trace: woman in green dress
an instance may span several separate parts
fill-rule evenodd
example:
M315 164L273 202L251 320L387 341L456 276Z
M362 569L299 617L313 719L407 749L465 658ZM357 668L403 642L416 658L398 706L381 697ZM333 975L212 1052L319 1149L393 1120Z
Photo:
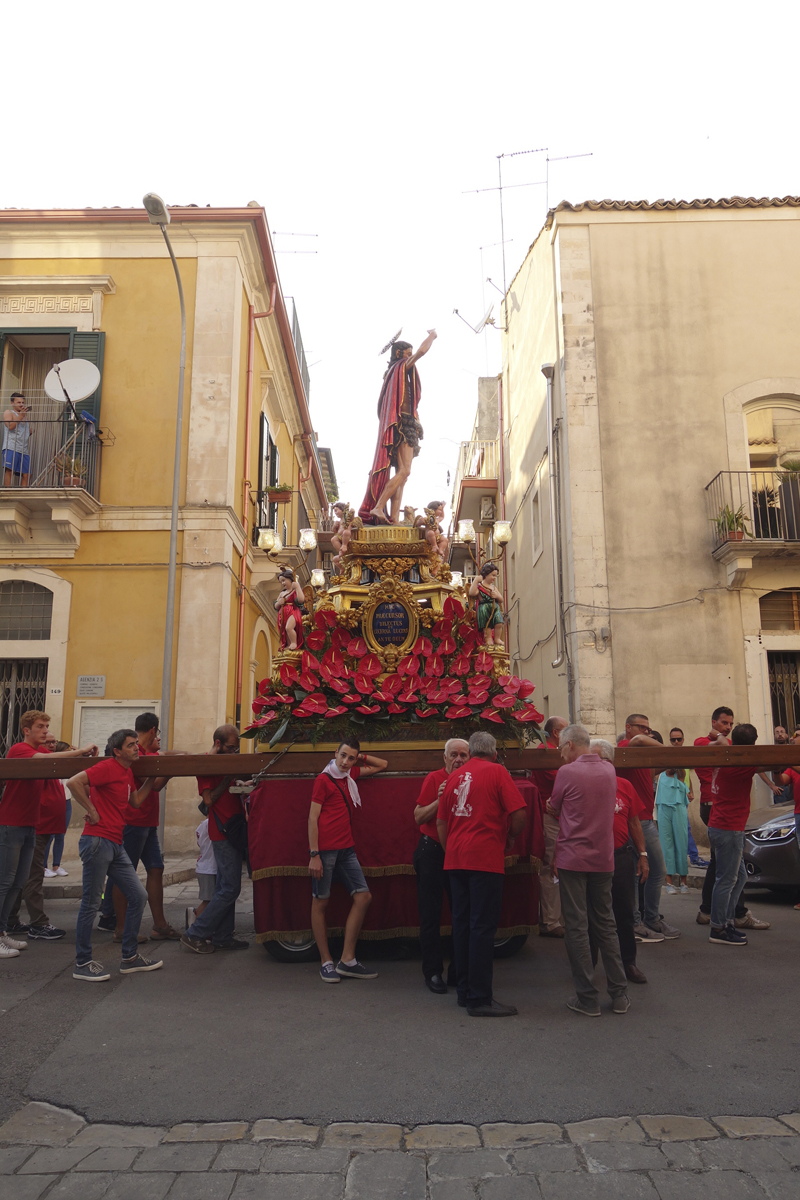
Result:
M504 624L502 605L503 597L495 585L499 574L498 566L491 562L486 562L480 571L480 577L476 576L469 589L469 596L476 598L477 629L483 632L486 644L493 645L495 628Z

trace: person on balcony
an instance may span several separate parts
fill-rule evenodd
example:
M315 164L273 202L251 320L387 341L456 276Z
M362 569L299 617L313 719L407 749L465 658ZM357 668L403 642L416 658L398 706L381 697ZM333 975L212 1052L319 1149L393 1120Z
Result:
M13 476L19 480L18 486L27 488L29 484L30 460L30 444L33 433L26 415L30 412L22 392L14 392L10 398L10 408L3 413L4 429L2 454L4 473L4 487L10 488L13 484Z
M477 629L484 633L484 639L488 647L494 646L495 628L504 624L502 605L503 597L495 585L499 574L498 566L491 562L486 562L480 570L480 577L476 576L469 589L469 596L477 599L476 610Z
M302 617L305 598L303 591L291 568L286 567L279 573L278 578L282 583L282 590L274 603L274 607L278 612L278 622L281 649L294 651L302 647L303 643Z

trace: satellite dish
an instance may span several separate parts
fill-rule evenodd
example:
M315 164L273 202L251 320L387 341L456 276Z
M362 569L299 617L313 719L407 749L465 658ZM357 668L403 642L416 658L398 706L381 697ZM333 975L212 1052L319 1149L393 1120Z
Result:
M94 364L84 359L76 358L66 360L54 366L47 375L44 382L44 390L49 398L60 403L76 403L87 398L95 393L101 381L100 371Z
M493 324L492 316L494 305L491 304L481 321L475 328L475 333L478 334L484 329L487 324L491 323Z

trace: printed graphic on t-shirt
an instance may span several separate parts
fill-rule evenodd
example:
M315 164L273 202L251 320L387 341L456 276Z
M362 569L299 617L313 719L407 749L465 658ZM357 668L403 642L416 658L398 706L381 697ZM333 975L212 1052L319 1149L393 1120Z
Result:
M459 817L468 817L472 815L472 806L467 803L467 799L472 783L472 773L466 772L461 783L454 791L456 802L452 810L454 816Z

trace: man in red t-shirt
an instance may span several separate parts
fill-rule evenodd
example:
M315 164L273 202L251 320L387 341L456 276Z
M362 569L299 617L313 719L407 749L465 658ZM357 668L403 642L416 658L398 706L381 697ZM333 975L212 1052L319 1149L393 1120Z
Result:
M11 779L6 781L0 805L0 958L16 957L28 944L9 937L7 932L13 907L29 876L36 843L36 827L38 823L44 779ZM50 715L38 710L28 710L21 715L19 725L24 739L10 748L6 759L58 757L65 758L96 755L97 747L92 744L77 750L67 750L55 755L43 749L50 722Z
M241 890L242 871L245 861L245 853L233 829L245 814L245 808L241 794L229 790L235 781L234 775L197 777L198 791L208 812L208 830L216 862L215 890L211 900L203 911L188 928L180 940L185 947L199 954L208 954L217 949L234 950L250 949L246 939L234 937L235 906ZM235 726L226 723L214 731L212 754L238 754L240 742L239 733Z
M795 827L797 840L800 845L800 773L793 768L788 768L780 776L779 781L786 789L787 785L791 785L794 802L794 809ZM800 739L800 733L796 733L792 738L786 740L796 744ZM793 907L800 911L800 902ZM775 795L775 802L780 803L779 797Z
M54 837L63 836L66 830L67 812L67 799L63 781L59 779L48 779L43 781L41 801L37 824L34 854L28 878L9 915L9 931L12 935L25 932L30 940L60 940L67 932L52 925L44 909L43 890L46 857L49 844ZM68 743L60 742L49 735L43 745L48 752L71 749ZM20 922L20 907L24 899L30 922L27 926Z
M664 920L660 913L661 890L666 873L666 866L654 814L655 795L652 772L649 768L617 768L617 775L632 784L642 806L640 822L648 856L649 872L645 883L640 880L635 915L635 936L638 943L655 943L680 938L680 931ZM650 746L663 748L663 744L652 736L648 716L634 712L626 719L625 736L617 745L621 748L632 746Z
M341 978L374 979L378 974L368 970L356 959L356 943L372 898L355 851L351 820L352 813L361 803L356 781L384 770L389 765L385 759L361 753L359 740L351 738L340 743L334 758L315 780L308 820L309 852L309 872L312 883L311 925L321 960L320 977L325 983L339 983ZM336 878L345 886L353 901L346 923L342 955L335 967L329 950L325 915L332 883Z
M527 815L525 802L508 771L496 762L496 740L491 734L480 731L469 737L469 760L450 776L440 797L437 818L438 838L445 851L444 868L450 875L454 957L457 975L458 1002L472 1016L510 1016L518 1014L516 1007L495 1001L492 990L494 943L502 902L506 855L525 826Z
M545 850L542 860L542 869L539 874L540 916L539 937L564 938L564 930L559 887L554 881L553 872L554 855L559 826L557 818L547 810L547 803L552 795L558 769L553 770L535 769L531 772L532 778L538 788L542 813ZM565 718L555 715L545 722L546 745L541 743L536 748L557 750L560 733L569 724Z
M468 744L464 739L452 738L447 741L444 748L444 767L430 773L424 780L414 812L414 819L420 830L420 838L413 857L413 865L416 872L423 974L427 988L435 994L446 994L448 986L456 983L454 963L450 963L450 973L445 984L441 934L441 915L444 892L451 903L449 877L444 870L444 852L439 842L436 821L440 793L449 775L465 763L469 756Z
M76 925L76 963L72 978L92 982L109 980L111 974L92 957L92 931L106 878L123 893L128 902L123 934L120 973L127 974L152 971L162 967L162 961L146 959L137 952L139 927L147 895L122 844L127 804L138 807L146 800L152 788L152 778L145 779L138 789L131 767L138 757L138 741L134 730L122 729L111 734L107 746L110 755L94 766L73 776L67 783L74 800L87 811L86 825L79 841L79 852L83 867L83 893Z

